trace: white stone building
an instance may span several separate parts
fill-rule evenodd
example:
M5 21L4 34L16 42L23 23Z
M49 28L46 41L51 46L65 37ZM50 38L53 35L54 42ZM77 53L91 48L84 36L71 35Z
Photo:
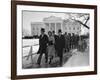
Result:
M81 32L81 24L73 20L67 19L68 20L64 20L63 25L63 30L64 32L71 33L72 35L72 33L76 34L80 34Z
M36 35L40 35L40 32L41 28L44 28L44 23L42 22L32 22L31 25L31 34L32 36Z
M81 24L79 24L79 23L69 19L65 20L64 20L60 17L51 16L46 18L45 19L44 17L43 22L32 22L31 25L31 33L32 37L34 35L40 35L40 32L41 28L45 28L45 31L47 35L48 31L55 31L56 35L57 34L59 29L61 29L63 34L64 33L66 32L69 33L73 34L72 33L76 34L80 34L81 32Z
M49 31L55 31L56 34L60 28L61 29L63 33L63 19L59 18L61 17L49 16L51 17L44 18L43 21L45 25L46 33Z

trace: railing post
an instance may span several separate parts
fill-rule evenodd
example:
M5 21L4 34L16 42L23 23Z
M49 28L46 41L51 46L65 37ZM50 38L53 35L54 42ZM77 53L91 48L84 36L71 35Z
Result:
M31 46L30 50L31 60L33 66L33 60L32 55L33 57L32 52L32 46Z
M27 61L31 55L31 61L33 65L32 53L32 47L31 45L29 53L27 57Z

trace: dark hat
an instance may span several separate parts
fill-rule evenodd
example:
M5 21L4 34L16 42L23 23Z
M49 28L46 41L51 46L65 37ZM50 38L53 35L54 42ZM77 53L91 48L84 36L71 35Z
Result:
M60 34L62 32L60 28L58 31Z
M52 32L55 33L54 29Z
M43 28L41 28L41 31L45 32L45 29Z

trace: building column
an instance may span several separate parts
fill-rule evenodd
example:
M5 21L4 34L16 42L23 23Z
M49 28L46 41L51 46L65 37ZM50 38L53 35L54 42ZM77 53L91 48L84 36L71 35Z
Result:
M56 23L54 23L55 30L54 30L56 34Z
M49 31L51 31L51 22L50 25Z
M55 23L55 34L57 34L57 23Z
M48 21L48 32L50 28L50 23Z
M60 22L61 26L62 34L64 32L62 22L61 24Z

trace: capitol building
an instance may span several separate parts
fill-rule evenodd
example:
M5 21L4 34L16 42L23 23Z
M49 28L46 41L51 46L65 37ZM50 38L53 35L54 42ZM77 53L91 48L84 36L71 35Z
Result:
M31 34L32 36L36 35L40 35L40 32L41 28L45 28L45 32L47 35L48 31L55 31L56 34L58 34L58 30L61 29L63 34L66 32L69 33L73 34L72 33L76 34L80 34L81 32L81 24L75 21L70 19L66 19L66 20L61 18L61 17L50 16L50 17L43 18L43 21L41 22L31 22Z

